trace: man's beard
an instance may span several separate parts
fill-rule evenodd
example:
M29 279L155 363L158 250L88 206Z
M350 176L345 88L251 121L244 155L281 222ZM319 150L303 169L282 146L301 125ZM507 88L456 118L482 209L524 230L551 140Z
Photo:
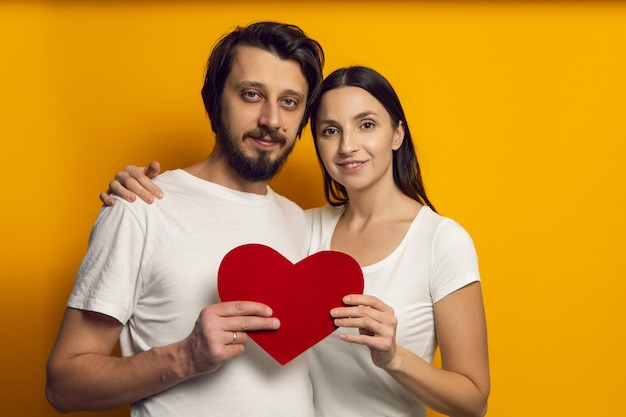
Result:
M223 155L231 167L244 179L253 182L267 181L273 178L280 170L286 161L293 149L295 141L287 148L283 148L282 152L275 161L270 159L270 153L261 149L257 149L257 155L253 156L249 156L245 154L241 146L242 138L238 138L222 124L222 128L216 133L216 141L219 145ZM269 130L262 128L258 128L244 134L243 138L258 137L264 137L269 136L273 141L277 142L284 147L286 143L286 138L278 132Z

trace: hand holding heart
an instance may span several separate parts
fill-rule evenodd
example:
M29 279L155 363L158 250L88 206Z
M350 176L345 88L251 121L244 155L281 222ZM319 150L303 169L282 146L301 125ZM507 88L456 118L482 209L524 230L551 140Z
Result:
M191 367L185 372L189 376L194 376L199 374L210 373L218 369L223 362L244 353L244 345L249 337L244 331L257 330L272 330L277 328L279 324L277 319L272 316L272 310L267 306L261 303L248 301L238 301L210 305L204 308L201 312L190 335L182 343L182 348L186 358L181 362ZM237 339L235 344L233 334L236 330Z
M359 334L341 334L340 338L347 342L364 345L369 347L374 364L383 369L394 359L396 352L396 332L398 321L395 316L393 308L387 305L379 299L373 296L356 294L344 297L343 301L347 306L331 309L331 315L336 326L348 328L359 328Z

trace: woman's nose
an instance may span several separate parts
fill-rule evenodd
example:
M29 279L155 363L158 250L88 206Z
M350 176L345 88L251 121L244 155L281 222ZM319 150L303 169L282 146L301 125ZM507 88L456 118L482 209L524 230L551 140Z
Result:
M358 144L354 136L348 132L343 132L340 143L340 149L339 149L342 154L350 154L358 150Z

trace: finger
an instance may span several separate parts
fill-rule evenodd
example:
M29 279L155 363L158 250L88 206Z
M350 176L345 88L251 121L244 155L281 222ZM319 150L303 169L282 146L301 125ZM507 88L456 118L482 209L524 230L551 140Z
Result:
M105 192L102 192L99 197L105 206L111 206L115 203L115 199L109 194L109 191Z
M161 199L163 196L163 191L153 182L151 178L146 175L142 175L135 179L140 187L141 186L142 188L138 190L135 190L138 195L142 195L143 194L152 198L151 202L156 198Z
M332 317L337 319L344 318L352 318L369 317L377 321L384 322L389 320L393 316L393 310L389 310L383 311L368 306L358 305L360 306L348 307L341 307L333 308L330 313Z
M111 186L112 191L120 196L133 194L133 200L137 195L146 203L151 204L154 200L156 192L162 193L143 172L149 168L146 168L129 165L122 171L116 172L115 179ZM126 189L120 189L120 186Z
M123 170L119 171L115 174L114 179L115 180L126 186L126 182L130 179L134 179L140 176L144 175L145 167L139 167L132 165L128 165Z
M242 331L269 330L277 330L280 326L280 322L276 317L272 317L272 310L266 305L262 303L246 301L233 301L231 302L226 302L212 306L216 314L224 319L223 329Z
M156 177L159 173L161 169L160 164L158 161L152 161L144 171L144 174L151 179Z
M119 171L115 176L115 180L130 191L135 195L140 197L144 201L149 204L153 202L155 197L159 199L163 197L163 193L161 189L153 183L152 178L156 176L160 170L160 164L157 162L151 162L147 168L128 165L123 171Z
M132 179L126 181L126 184L130 184L132 185L124 185L117 180L112 181L109 185L109 188L112 194L114 194L130 202L135 202L137 195L132 189L138 188L130 183L136 180ZM130 190L128 187L130 186Z
M386 324L373 319L370 317L351 317L349 318L335 319L334 324L339 327L350 328L355 328L363 330L367 333L371 333L377 335L388 335L393 334L394 328Z
M226 343L224 344L231 345L237 345L235 344L245 345L248 339L248 337L247 333L238 331L227 331L229 332L225 332L227 336L226 337Z
M274 317L266 317L252 316L246 315L248 316L241 316L223 317L222 328L233 331L247 332L252 331L269 331L278 329L280 326L280 320Z
M251 316L270 317L273 313L272 309L265 304L259 302L249 301L242 301L239 300L235 301L227 301L214 305L217 314L223 317L236 316Z
M366 335L358 334L341 334L339 338L346 342L363 345L371 349L382 353L387 352L391 350L393 345L391 339L387 338Z
M386 304L378 298L370 295L358 294L351 294L344 297L342 301L347 305L352 305L354 306L359 305L368 306L376 309L382 311L387 311L392 308Z

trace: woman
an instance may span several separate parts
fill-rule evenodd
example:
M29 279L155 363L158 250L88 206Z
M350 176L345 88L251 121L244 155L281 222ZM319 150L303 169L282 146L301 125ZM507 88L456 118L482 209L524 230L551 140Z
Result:
M317 153L323 167L326 197L330 205L308 211L314 230L310 253L330 249L348 253L358 261L363 270L365 281L364 295L349 295L344 300L346 307L336 308L331 313L340 329L311 349L310 372L314 386L318 415L424 415L423 403L447 415L484 415L489 389L489 378L485 320L475 251L471 239L459 225L437 214L426 196L408 125L399 100L391 85L377 72L365 67L351 67L335 71L324 80L320 101L313 106L311 124ZM431 365L438 341L440 346L443 370ZM353 345L367 345L369 352Z
M485 318L476 255L471 238L457 223L436 213L425 192L407 121L397 95L386 79L372 69L357 66L339 69L325 79L319 101L313 104L311 124L317 154L323 168L327 206L307 211L314 231L309 253L330 249L347 253L357 260L362 267L365 281L364 295L346 295L343 306L331 310L338 330L310 349L310 374L313 382L316 413L320 416L425 416L425 405L449 416L480 416L485 415L490 386ZM441 353L442 368L432 366L432 361L438 345ZM147 179L131 169L141 184ZM113 189L120 192L119 182Z

